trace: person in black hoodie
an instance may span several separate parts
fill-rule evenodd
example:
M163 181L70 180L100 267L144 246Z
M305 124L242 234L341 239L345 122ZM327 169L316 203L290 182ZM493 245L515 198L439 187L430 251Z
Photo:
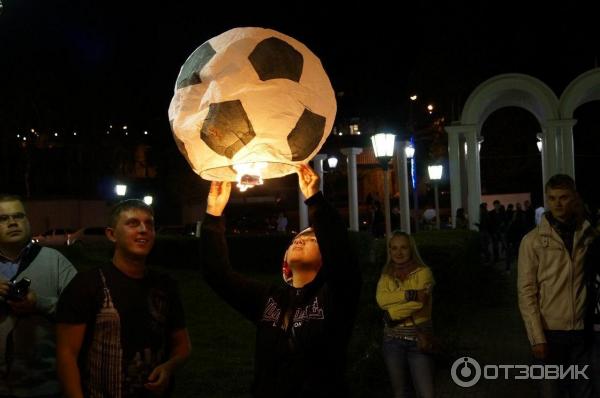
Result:
M229 304L256 325L255 372L252 390L254 397L327 397L348 395L345 379L346 353L357 310L361 279L356 258L350 254L347 231L344 223L332 206L328 204L319 189L319 177L310 167L302 165L298 173L300 188L306 198L312 227L297 235L286 252L284 268L291 269L291 284L271 285L248 278L232 270L229 263L224 221L222 214L230 196L231 182L212 182L208 198L206 215L201 233L203 272L208 284Z

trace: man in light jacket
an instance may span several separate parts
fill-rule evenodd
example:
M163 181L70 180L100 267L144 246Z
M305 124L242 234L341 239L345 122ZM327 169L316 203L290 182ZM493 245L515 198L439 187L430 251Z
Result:
M543 365L562 365L565 370L571 365L578 365L580 370L589 364L584 345L584 325L586 294L584 275L584 257L594 234L590 224L584 220L582 212L578 211L580 200L576 191L574 180L570 176L558 174L550 178L545 187L545 191L549 211L544 214L539 225L529 232L521 242L518 261L518 293L520 310L532 349L533 356ZM587 397L591 396L591 383L580 375L576 381L569 378L556 380L549 377L540 383L541 397L557 397L566 396ZM587 378L593 378L589 366L585 372Z
M18 196L0 194L0 398L60 397L60 391L56 370L54 319L57 301L63 290L75 275L77 271L70 262L56 250L32 243L30 223L23 203ZM27 280L31 282L28 289L15 289L15 284Z

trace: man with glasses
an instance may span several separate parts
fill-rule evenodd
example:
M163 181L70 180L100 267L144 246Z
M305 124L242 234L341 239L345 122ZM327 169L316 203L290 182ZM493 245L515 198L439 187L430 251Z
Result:
M17 196L0 194L0 397L50 397L59 396L59 385L56 377L55 358L55 338L53 318L59 295L77 272L69 261L56 250L31 243L30 225L23 204ZM20 289L15 288L15 283L25 281L24 287Z
M350 395L345 381L346 349L350 338L357 309L361 280L356 258L352 255L345 223L319 190L319 176L307 166L301 166L298 175L300 188L307 200L312 227L300 233L286 251L283 264L283 273L286 284L271 284L251 279L233 271L229 263L223 212L230 196L231 182L213 182L208 197L206 216L202 224L202 265L207 282L227 302L257 327L253 397L342 397Z

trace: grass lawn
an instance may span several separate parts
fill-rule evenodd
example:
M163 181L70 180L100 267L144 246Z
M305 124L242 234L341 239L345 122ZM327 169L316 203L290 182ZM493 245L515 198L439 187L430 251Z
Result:
M179 284L193 347L192 357L177 375L175 397L248 397L253 375L253 360L255 333L253 325L245 320L220 299L205 283L198 269L157 268L167 271ZM465 349L463 341L465 319L470 319L496 305L501 305L503 296L506 292L506 284L492 269L484 269L479 263L477 235L452 231L435 231L418 234L417 240L425 260L432 268L437 285L434 291L434 322L437 334L445 344L445 353L437 358L437 378L449 378L449 366ZM366 244L361 243L361 257L363 280L359 313L349 350L348 377L353 397L378 397L391 396L388 376L381 354L382 325L380 312L375 302L375 288L385 256L385 243L380 240ZM106 259L105 250L101 256L66 251L66 255L81 269L101 263ZM245 271L246 275L268 282L282 283L278 263L272 273Z

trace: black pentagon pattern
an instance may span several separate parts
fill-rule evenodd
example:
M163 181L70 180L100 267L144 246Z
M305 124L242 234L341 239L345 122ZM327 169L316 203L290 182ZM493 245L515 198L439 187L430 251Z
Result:
M240 100L238 100L210 104L208 114L203 124L201 131L201 138L212 150L221 155L231 159L235 154L252 140L256 135L243 107Z
M259 77L263 81L280 78L299 82L303 71L303 55L295 49L289 44L282 40L274 37L271 37L260 42L248 57Z
M205 65L212 59L216 52L212 47L209 42L206 42L197 48L183 65L176 84L177 89L201 83L200 72Z
M324 133L326 118L322 116L305 109L294 128L288 136L288 144L291 150L292 156L292 161L300 161L306 159L315 149L318 145Z

